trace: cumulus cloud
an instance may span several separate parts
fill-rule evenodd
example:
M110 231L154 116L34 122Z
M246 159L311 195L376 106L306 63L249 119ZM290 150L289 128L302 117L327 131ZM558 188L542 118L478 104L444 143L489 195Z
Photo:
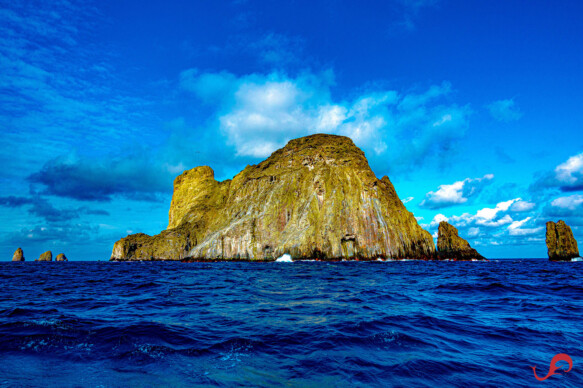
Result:
M556 199L551 202L551 206L563 209L574 211L580 208L583 208L582 203L583 205L583 195L570 195L572 196L561 197Z
M472 244L478 246L487 246L499 244L516 245L521 245L537 243L544 243L544 226L545 218L532 213L525 217L516 220L512 217L526 212L518 212L512 207L522 202L527 203L518 198L500 202L494 207L483 208L473 213L466 213L448 216L441 214L436 214L430 223L421 225L432 233L436 232L440 221L446 221L458 228L461 237L473 240ZM572 225L580 225L582 222L573 222ZM576 220L583 221L583 216ZM518 208L526 206L522 204Z
M567 187L571 190L579 190L583 189L583 153L571 157L565 162L559 165L555 169L555 177L557 181L563 184L563 187Z
M423 224L422 227L427 227L432 229L437 228L440 222L445 221L449 221L448 217L442 214L438 214L434 216L432 220L429 224Z
M523 201L522 199L519 199L511 205L510 210L514 212L524 212L531 211L536 205L535 203L527 201Z
M512 217L507 213L511 205L515 202L519 200L519 198L498 203L494 208L485 208L478 210L475 214L465 213L459 216L453 216L449 217L449 222L458 227L470 227L474 226L497 227L509 224L513 222Z
M531 190L536 191L540 189L558 189L564 192L578 191L583 190L583 153L571 157L565 162L560 164L552 171L541 174L534 184L531 186Z
M471 111L468 107L444 102L445 97L451 92L451 85L447 83L432 86L424 92L404 94L394 90L368 90L349 100L337 100L332 97L331 88L334 84L334 74L331 70L320 73L304 72L294 77L278 72L237 76L227 73L202 73L195 69L188 69L181 74L182 88L191 92L204 102L220 97L214 119L219 131L240 157L264 158L293 138L318 133L330 133L349 136L373 158L378 157L393 169L422 163L427 157L440 155L440 151L451 149L456 140L464 135Z
M532 217L528 217L524 219L519 221L514 221L509 225L507 229L509 235L514 236L522 236L536 234L542 232L543 227L530 228L523 228L522 226L530 221Z
M519 109L515 103L513 99L505 99L492 102L492 103L486 106L493 118L499 121L506 122L515 121L521 118L523 114Z
M437 209L456 205L466 203L470 197L474 196L480 193L485 186L494 178L494 174L488 174L480 178L467 178L462 181L458 181L449 185L440 185L437 191L432 191L426 194L425 198L419 205L419 206L431 209Z

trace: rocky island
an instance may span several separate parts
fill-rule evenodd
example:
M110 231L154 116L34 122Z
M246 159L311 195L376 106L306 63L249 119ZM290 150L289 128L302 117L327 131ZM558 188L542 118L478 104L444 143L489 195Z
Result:
M24 254L22 248L19 247L15 252L13 255L12 261L15 262L20 262L25 261Z
M478 253L475 249L471 248L470 244L464 239L458 236L458 230L446 221L439 222L438 231L437 254L439 259L460 260L486 260L483 256Z
M34 260L36 261L52 261L52 252L49 250L40 255L39 259Z
M546 223L546 243L548 251L549 260L556 261L569 261L574 258L579 257L579 254L577 242L574 238L571 229L564 221L560 220L556 223L550 221Z
M343 260L406 259L436 259L434 243L430 233L421 228L413 215L404 207L387 175L379 180L372 171L363 152L348 137L319 134L292 140L258 165L248 166L231 180L215 181L213 170L207 166L199 167L186 171L175 179L167 229L154 237L141 233L127 236L114 244L111 261L139 260L229 260L272 261L286 254L295 259Z

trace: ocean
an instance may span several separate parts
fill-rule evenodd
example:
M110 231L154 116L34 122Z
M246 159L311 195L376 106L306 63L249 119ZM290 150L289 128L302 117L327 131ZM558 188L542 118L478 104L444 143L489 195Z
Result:
M0 263L0 387L109 387L264 386L347 387L351 386L406 387L583 387L583 264L526 259L483 262L359 262L227 263L132 262ZM539 377L547 375L553 355L565 352L573 361L572 370L540 382L534 378L533 365Z

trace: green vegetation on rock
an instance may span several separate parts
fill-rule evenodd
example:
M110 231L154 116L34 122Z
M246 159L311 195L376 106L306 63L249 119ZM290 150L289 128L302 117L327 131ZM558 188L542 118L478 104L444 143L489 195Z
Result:
M546 244L547 246L549 259L555 261L568 261L579 256L578 246L571 229L564 221L561 220L556 223L550 221L546 223Z
M168 229L155 236L140 234L130 235L115 243L111 260L273 260L288 253L293 259L358 260L415 258L419 259L434 258L435 249L431 235L420 227L414 217L403 205L388 177L378 180L370 168L363 152L347 137L328 135L314 135L293 140L258 165L248 166L231 180L219 182L214 179L214 173L209 166L198 167L185 172L175 179Z
M470 245L464 238L459 237L457 228L442 220L439 225L438 230L438 234L437 251L438 259L443 260L447 259L452 260L484 260L486 259L470 246Z

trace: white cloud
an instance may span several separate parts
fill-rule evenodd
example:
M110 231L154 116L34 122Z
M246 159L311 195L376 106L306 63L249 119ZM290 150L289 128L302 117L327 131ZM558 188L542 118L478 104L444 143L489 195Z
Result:
M427 193L425 199L420 204L421 207L435 209L466 203L469 198L479 193L485 185L494 178L494 174L488 174L483 177L474 179L468 178L462 181L458 181L449 185L440 185L437 191Z
M404 199L402 199L402 203L404 204L409 202L413 200L415 198L413 197L408 197Z
M394 90L364 91L351 100L337 100L332 97L331 88L334 84L334 75L331 70L319 74L305 72L293 77L277 72L236 76L227 72L213 73L201 73L192 68L181 73L182 88L193 93L204 101L214 103L217 108L214 115L219 131L235 149L237 156L265 157L291 139L316 133L330 133L348 136L370 156L382 158L383 162L393 168L408 168L421 163L428 157L440 157L439 149L447 148L464 135L471 109L442 101L452 88L448 83L433 86L423 93L402 94Z
M430 223L429 225L422 225L423 227L436 228L439 224L440 222L445 221L449 221L448 217L442 214L436 214Z
M473 228L469 228L468 233L468 237L475 237L479 235L480 231L481 230L477 227L471 227Z
M476 223L480 225L491 226L497 226L512 222L512 219L507 215L497 221L494 221L499 213L502 212L507 211L512 204L519 199L514 199L507 201L498 203L495 208L484 208L478 211L475 216Z
M551 202L551 206L569 210L573 211L577 209L583 202L583 195L577 194L573 195L564 197L560 197L556 199Z
M506 122L515 121L521 118L523 114L516 105L513 99L507 99L503 100L499 100L492 103L487 106L490 113L496 120Z
M546 189L559 189L562 191L574 191L583 190L583 153L581 153L571 157L566 162L559 164L553 171L548 171L540 176L535 183L531 186L531 190Z
M469 213L464 213L459 216L451 216L449 219L451 223L458 227L470 227L474 226L497 227L512 223L513 221L509 214L503 214L508 211L511 205L519 199L513 199L508 201L498 203L495 208L484 208L479 210L473 215Z
M518 199L517 201L512 204L510 210L514 212L524 212L532 210L536 205L536 204L532 202L524 201L522 199Z
M516 236L521 236L534 234L539 233L543 230L543 227L531 228L521 228L524 224L531 220L531 217L528 217L522 220L512 222L507 228L509 235Z
M557 180L561 183L572 185L577 183L581 184L583 181L582 177L583 175L583 153L582 153L575 156L571 157L565 162L559 165L555 169L555 175Z

